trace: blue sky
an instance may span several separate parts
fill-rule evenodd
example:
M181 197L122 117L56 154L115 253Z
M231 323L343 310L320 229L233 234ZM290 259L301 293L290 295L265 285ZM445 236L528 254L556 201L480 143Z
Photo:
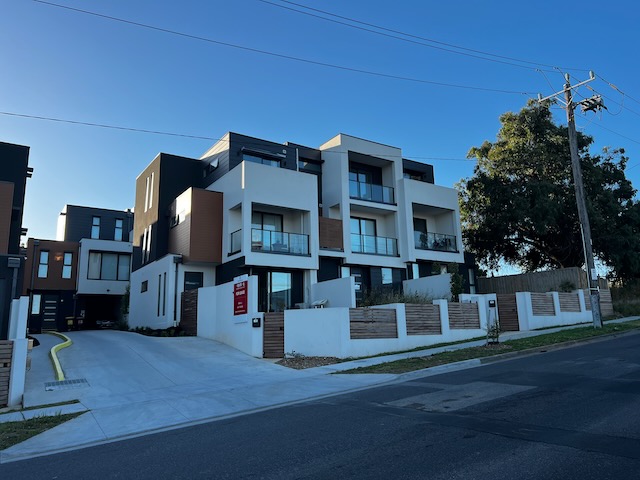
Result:
M472 174L474 161L464 160L469 149L495 137L501 113L518 110L538 92L546 95L562 88L563 78L560 71L517 62L519 67L439 50L321 20L256 0L159 2L155 0L53 0L67 6L231 44L352 68L443 83L530 93L512 94L449 87L375 76L289 60L126 24L28 0L3 0L0 15L0 141L29 145L35 174L28 182L24 222L31 237L54 238L57 215L65 203L120 209L134 206L135 178L159 151L198 158L214 141L132 132L18 117L7 113L47 117L214 138L232 131L280 142L290 141L315 147L341 132L400 147L406 156L434 164L437 184L449 186ZM596 150L605 145L625 148L630 157L628 177L640 188L640 98L637 25L640 9L633 1L584 1L561 9L559 2L467 1L451 2L355 0L295 0L304 5L406 33L471 49L571 69L575 82L587 78L589 68L630 96L625 98L600 78L589 85L604 95L610 113L577 115L578 127L596 138ZM278 0L269 0L275 4L301 9ZM564 112L557 109L558 120L565 121ZM579 92L587 97L594 93L583 88Z

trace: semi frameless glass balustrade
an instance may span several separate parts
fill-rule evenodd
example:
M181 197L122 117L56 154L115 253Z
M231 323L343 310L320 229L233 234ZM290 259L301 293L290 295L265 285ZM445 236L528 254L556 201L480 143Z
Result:
M271 253L280 253L294 255L309 255L309 236L305 234L301 234L275 231L270 230L252 229L251 246L252 251L257 251Z
M349 180L349 192L351 198L371 201L380 203L395 204L394 188L385 186Z
M424 232L414 231L415 248L425 250L430 250L452 252L458 252L456 236L452 235L429 232Z
M353 253L360 253L393 256L397 256L397 239L393 238L356 234L351 234L351 249Z

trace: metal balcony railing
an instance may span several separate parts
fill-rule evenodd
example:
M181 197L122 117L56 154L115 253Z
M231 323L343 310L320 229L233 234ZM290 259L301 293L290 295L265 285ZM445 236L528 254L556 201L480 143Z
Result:
M349 183L349 190L350 198L370 201L388 204L395 204L394 188L380 185L372 184L350 180Z
M429 250L451 252L458 252L456 236L452 235L429 232L424 232L414 231L415 248L425 250Z
M391 256L397 256L397 239L393 238L356 234L351 234L351 249L353 253L360 253Z
M273 231L269 230L252 229L251 242L251 250L260 252L307 256L309 253L309 235L303 234Z

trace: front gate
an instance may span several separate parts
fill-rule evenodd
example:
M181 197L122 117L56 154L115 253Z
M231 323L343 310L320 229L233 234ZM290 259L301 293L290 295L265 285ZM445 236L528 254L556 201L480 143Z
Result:
M516 298L516 294L497 294L497 298L499 322L501 331L519 331L519 323Z
M263 358L284 358L284 312L271 312L269 313L264 313L263 326Z

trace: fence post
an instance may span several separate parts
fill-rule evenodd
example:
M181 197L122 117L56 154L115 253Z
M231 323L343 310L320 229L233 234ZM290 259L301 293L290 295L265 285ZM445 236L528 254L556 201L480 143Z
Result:
M433 300L433 305L439 305L440 314L441 330L443 338L447 338L450 333L449 319L448 310L448 303L446 299L439 299L437 300Z

